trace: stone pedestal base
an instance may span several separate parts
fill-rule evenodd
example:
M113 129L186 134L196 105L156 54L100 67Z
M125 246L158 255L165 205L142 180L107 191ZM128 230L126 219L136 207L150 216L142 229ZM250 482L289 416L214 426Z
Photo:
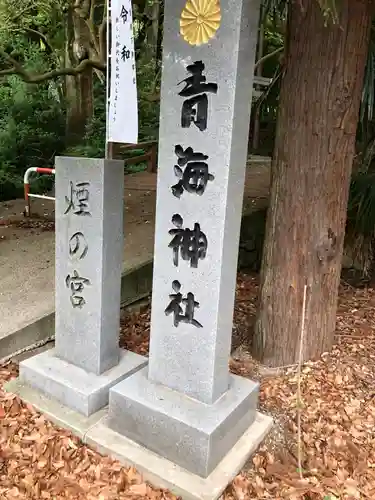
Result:
M255 420L259 385L249 380L231 375L229 389L214 405L207 405L163 386L150 382L147 377L148 368L146 367L110 389L108 426L113 430L142 445L161 456L201 477L208 477L223 458L231 449Z
M25 383L58 401L62 404L88 417L103 408L108 404L109 389L147 364L147 359L131 352L121 350L119 365L98 376L88 372L55 356L54 349L37 355L20 363L20 381Z

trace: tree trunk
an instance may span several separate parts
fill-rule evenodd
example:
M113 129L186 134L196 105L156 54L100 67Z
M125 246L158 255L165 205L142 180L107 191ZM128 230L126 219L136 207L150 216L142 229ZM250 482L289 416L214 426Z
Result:
M160 15L159 13L160 9L160 5L159 0L154 0L151 4L149 3L146 10L147 14L150 18L150 25L147 31L146 40L147 38L147 43L145 49L145 62L155 60L157 47L159 26L159 19Z
M92 68L88 68L82 73L75 76L66 76L65 80L66 100L66 138L68 145L75 145L82 139L86 131L86 126L93 116L94 105L93 102L93 72ZM66 66L72 66L76 65L83 59L92 55L90 52L91 48L89 34L85 25L80 18L76 16L74 9L69 9L66 20L65 63Z
M304 287L307 286L304 331L303 360L316 359L333 345L348 196L363 80L369 41L372 10L372 0L342 0L338 3L339 23L326 25L317 0L294 0L289 9L287 46L272 171L271 191L261 275L260 301L252 353L265 364L274 367L286 366L298 362L302 322Z
M73 77L68 76L66 79L66 103L67 107L66 120L66 134L67 142L70 146L76 144L81 141L85 134L87 125L92 118L93 114L93 72L91 68L88 68L88 70L77 76Z

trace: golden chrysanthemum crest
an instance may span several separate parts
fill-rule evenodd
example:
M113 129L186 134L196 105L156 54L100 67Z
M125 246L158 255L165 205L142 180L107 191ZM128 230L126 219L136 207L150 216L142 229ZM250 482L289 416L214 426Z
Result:
M221 13L220 0L187 0L186 4L181 14L180 23L180 34L185 41L191 45L198 46L206 43L213 38L221 24Z

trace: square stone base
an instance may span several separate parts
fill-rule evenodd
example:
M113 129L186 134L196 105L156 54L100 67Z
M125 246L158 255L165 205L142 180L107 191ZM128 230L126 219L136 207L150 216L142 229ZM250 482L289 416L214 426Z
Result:
M88 372L59 358L54 355L54 350L49 350L26 360L20 363L20 381L25 383L58 401L69 408L78 412L87 417L107 406L108 402L109 389L147 364L147 359L132 352L121 350L119 364L99 376Z
M214 405L207 405L161 385L149 381L147 377L148 371L147 366L110 389L108 425L111 429L144 446L150 450L193 473L206 479L219 463L252 424L255 420L259 389L259 385L249 380L236 376L230 376L230 388Z
M108 427L108 421L103 419L89 430L86 437L86 443L102 453L117 459L127 467L133 466L142 474L144 479L157 487L168 489L183 500L218 500L228 485L241 470L248 460L254 453L267 435L273 425L273 421L271 417L257 413L254 421L206 479L192 473L119 434Z

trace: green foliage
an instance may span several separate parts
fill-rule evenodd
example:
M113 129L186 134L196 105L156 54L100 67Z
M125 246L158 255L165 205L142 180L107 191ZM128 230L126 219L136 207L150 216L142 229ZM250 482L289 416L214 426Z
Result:
M22 195L23 187L23 175L28 167L41 167L52 165L55 154L59 154L63 150L64 132L64 114L60 103L52 96L48 85L28 86L15 77L7 78L7 83L0 86L0 200L10 199ZM39 188L43 188L43 184L39 183Z
M275 15L281 19L286 17L288 7L292 0L262 0L262 6L264 15L270 15L275 16ZM339 20L339 0L315 0L319 5L321 9L325 24L326 26L330 22L337 23ZM306 5L306 0L299 0L294 7L297 8L304 9Z
M261 155L272 155L274 141L279 100L281 77L281 61L283 57L285 22L285 18L282 13L277 10L276 5L272 5L271 1L264 7L268 9L268 14L262 17L263 33L263 44L261 70L261 76L271 79L271 83L258 100L254 102L252 114L253 118L258 114L260 122L260 141L257 150L252 152Z
M137 69L138 102L139 112L139 142L154 140L158 139L159 113L159 102L153 102L150 98L160 84L159 79L155 80L154 73L154 68L151 62L146 62L142 59L138 61ZM106 118L105 98L106 94L105 83L96 80L94 88L95 104L94 117L88 125L85 136L81 144L68 149L65 153L70 155L97 158L105 156ZM130 153L131 157L144 154L144 150L140 149ZM125 159L130 154L124 156Z
M16 2L12 0L0 0L0 69L8 69L10 65L6 55L10 55L27 70L36 73L43 73L60 66L62 58L65 40L65 31L64 24L65 16L64 9L67 5L67 0L25 0L21 2ZM37 55L37 61L32 59Z
M352 176L349 195L347 225L346 243L351 247L357 260L361 264L364 275L369 275L373 270L375 239L375 139L373 139L363 151L357 156L358 160Z
M66 150L65 139L64 87L63 78L33 85L27 85L17 76L7 76L0 79L0 199L6 199L22 196L24 171L31 166L45 166L53 164L55 154L63 153L92 157L103 157L105 153L106 118L105 93L105 83L94 77L94 116L87 127L85 136L80 144L73 149ZM29 0L19 3L9 0L0 0L0 69L10 67L5 54L1 55L1 50L13 56L30 74L41 74L61 65L65 47L65 18L64 7L72 4L72 0ZM155 76L155 61L144 58L142 54L137 63L139 101L140 141L158 138L159 104L151 101L149 97L157 92L160 78ZM42 177L32 189L43 189L45 180L49 177ZM130 154L133 156L145 152L140 150ZM130 168L138 169L139 165Z
M357 172L352 176L350 197L348 215L348 221L353 224L357 232L367 239L369 238L373 238L375 234L375 172Z
M17 2L13 0L0 0L0 35L7 36L26 32L30 29L44 34L48 31L48 38L51 43L59 41L63 41L63 27L64 11L69 5L69 0L25 0L21 2Z
M139 62L137 73L139 98L139 109L140 131L140 142L158 138L160 105L159 101L155 102L149 98L160 88L160 73L155 77L153 62L144 63L142 59Z
M361 103L360 118L358 134L358 138L360 150L364 151L375 135L374 121L375 115L374 110L375 112L375 27L373 22L371 33L371 36L367 59Z
M267 16L265 15L275 16L281 19L286 17L287 9L289 1L290 0L262 0L262 9L263 15Z
M262 65L262 76L270 78L273 80L267 92L262 99L261 106L261 119L271 120L276 121L279 99L281 77L281 66L280 62L283 56L283 52L278 52L272 57L266 59ZM284 22L277 17L269 15L264 20L264 46L263 51L264 55L274 53L278 50L283 48L284 44Z
M361 104L360 116L357 135L357 148L358 152L353 170L349 195L347 227L347 242L354 251L355 256L361 265L365 276L374 271L375 227L375 112L375 30L373 24L364 81Z
M94 116L87 126L86 133L81 143L69 148L65 152L66 155L93 158L104 158L105 156L106 119L106 107L105 103L106 97L106 89L105 84L95 79L94 86Z

